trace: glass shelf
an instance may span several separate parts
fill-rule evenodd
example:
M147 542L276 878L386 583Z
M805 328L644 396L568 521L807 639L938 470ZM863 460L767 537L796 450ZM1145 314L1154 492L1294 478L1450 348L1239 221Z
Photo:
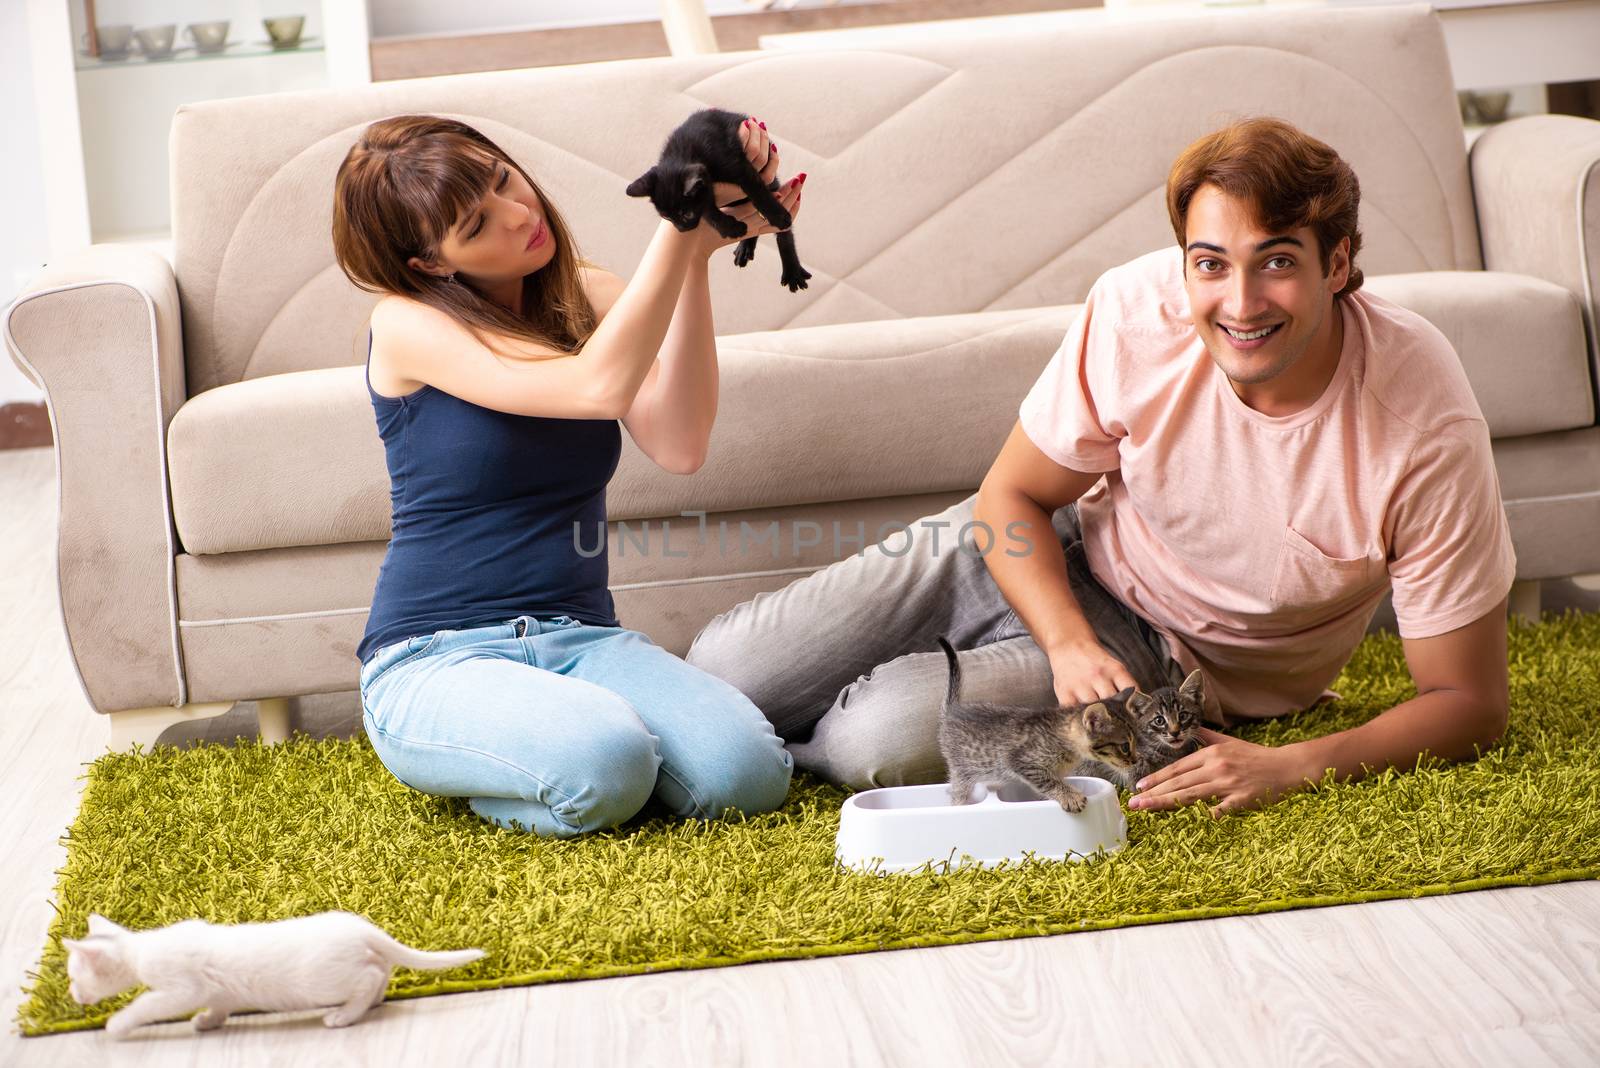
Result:
M125 58L116 60L90 57L80 51L76 58L76 69L80 71L169 65L203 61L248 58L275 55L290 55L300 53L320 53L325 50L320 37L305 37L294 47L276 48L266 41L230 42L221 50L210 52L199 52L193 44L175 47L167 58L149 60L139 54L129 52Z

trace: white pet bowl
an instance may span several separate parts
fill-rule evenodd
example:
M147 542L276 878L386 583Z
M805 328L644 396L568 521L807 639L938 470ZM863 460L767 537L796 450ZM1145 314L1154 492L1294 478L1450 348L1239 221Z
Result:
M847 868L885 873L913 871L931 863L935 871L971 862L988 868L1006 861L1022 861L1027 853L1037 860L1057 861L1086 859L1099 850L1112 854L1126 845L1126 821L1115 786L1100 778L1072 777L1067 780L1084 793L1088 801L1082 813L1066 813L1059 804L1018 783L978 789L985 794L980 802L959 806L950 805L948 784L873 789L852 795L843 805L836 842L836 859Z

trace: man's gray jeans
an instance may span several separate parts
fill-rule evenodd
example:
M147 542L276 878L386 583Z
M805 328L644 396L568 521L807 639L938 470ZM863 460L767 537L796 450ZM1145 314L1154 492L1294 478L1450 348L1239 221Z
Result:
M991 552L1022 549L1002 531L969 533L960 549L955 538L972 517L976 495L775 592L762 593L709 621L685 656L689 663L735 685L760 708L789 746L798 767L856 789L946 781L946 770L937 745L937 725L948 678L947 663L934 638L943 634L959 653L963 699L1037 705L1055 704L1051 665L999 590L974 545L992 545ZM1065 555L1071 589L1102 645L1121 661L1144 690L1179 683L1183 675L1157 632L1114 598L1091 575L1083 549L1076 505L1067 505L1051 517Z

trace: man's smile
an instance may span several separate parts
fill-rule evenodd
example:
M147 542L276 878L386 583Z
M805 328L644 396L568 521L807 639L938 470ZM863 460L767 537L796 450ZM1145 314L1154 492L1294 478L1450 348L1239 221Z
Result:
M1253 349L1265 344L1268 339L1281 329L1284 324L1280 322L1251 330L1241 330L1221 323L1217 324L1228 337L1234 346L1241 349Z

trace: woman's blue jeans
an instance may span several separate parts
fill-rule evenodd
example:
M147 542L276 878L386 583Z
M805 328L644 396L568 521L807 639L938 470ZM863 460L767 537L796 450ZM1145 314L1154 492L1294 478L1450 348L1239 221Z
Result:
M584 624L566 615L543 621L525 615L504 623L415 637L380 648L363 665L360 676L364 728L382 762L402 783L429 794L466 797L475 814L507 829L515 822L540 835L566 837L616 825L637 813L653 797L676 815L714 820L730 807L749 815L775 810L787 796L793 761L762 712L734 686L684 662L634 630Z

